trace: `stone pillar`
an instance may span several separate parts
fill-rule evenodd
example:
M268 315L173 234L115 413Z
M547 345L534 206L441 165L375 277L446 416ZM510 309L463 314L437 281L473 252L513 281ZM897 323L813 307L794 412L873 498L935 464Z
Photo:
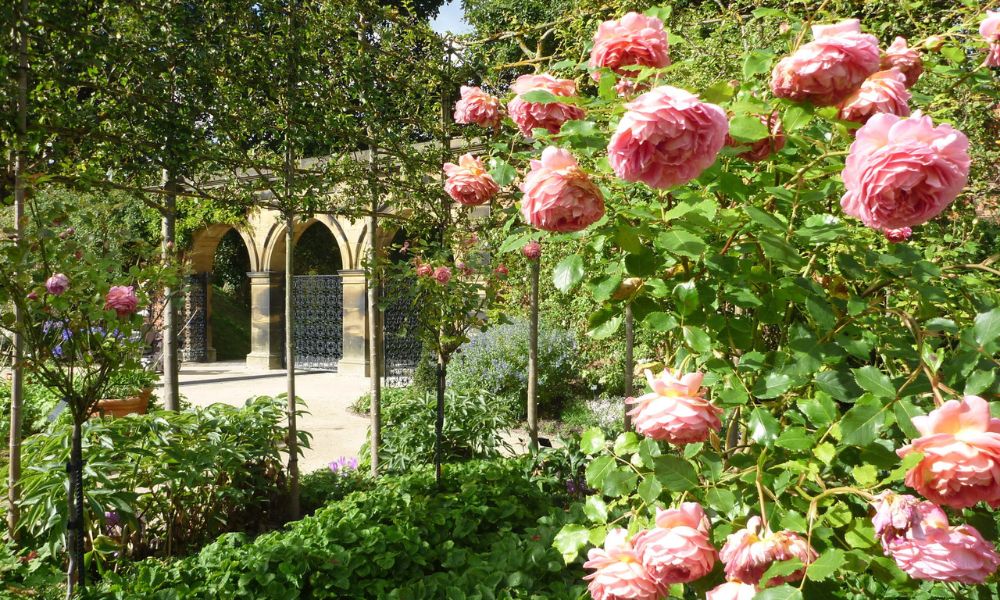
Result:
M339 270L343 283L343 354L338 366L338 372L368 377L370 373L368 354L367 284L365 273L362 269Z
M247 356L247 367L253 369L279 369L283 367L283 312L284 308L283 293L283 271L247 272L251 286L251 352Z
M213 312L213 288L212 273L204 273L205 299L205 303L204 307L205 313L205 331L204 335L205 343L205 362L216 362L217 358L217 354L214 343L212 320Z
M209 278L207 273L199 273L188 276L186 291L182 299L182 303L178 311L178 322L179 326L178 339L180 346L179 358L183 362L204 362L208 359L207 346L208 317L206 311L208 303L208 284Z

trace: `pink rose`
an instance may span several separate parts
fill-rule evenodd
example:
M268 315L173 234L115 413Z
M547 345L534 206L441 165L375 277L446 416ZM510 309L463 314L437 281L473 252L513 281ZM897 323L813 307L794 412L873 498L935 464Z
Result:
M722 584L714 588L706 593L706 600L752 600L757 594L759 590L755 585L735 581L731 581Z
M551 146L544 150L540 160L531 160L531 170L525 177L520 187L524 194L522 201L521 211L526 221L535 228L557 232L579 232L603 217L605 208L601 191L578 165L576 159L566 150Z
M880 113L886 113L901 116L908 116L910 112L908 102L911 96L905 85L906 78L903 73L895 69L877 72L865 80L859 89L839 104L839 118L864 124L874 115Z
M541 253L541 245L538 241L532 240L525 244L522 248L522 253L528 260L539 260Z
M646 370L646 378L653 392L625 401L635 406L629 413L636 431L646 437L679 445L705 441L711 432L722 428L719 416L724 411L703 398L704 390L700 387L704 374L696 372L678 376L671 369L666 369L656 379L650 370Z
M106 300L104 310L114 310L119 318L126 317L134 313L138 306L138 300L132 286L112 286L106 296Z
M725 112L718 106L703 102L695 94L670 86L660 86L624 105L628 110L620 122L608 146L609 161L618 177L631 182L642 181L655 188L667 188L685 183L695 178L715 161L716 156L724 144L729 129Z
M499 277L504 278L509 275L509 270L504 264L500 264L494 269L494 273Z
M660 598L662 591L645 568L637 551L627 539L626 529L617 528L608 532L603 549L593 547L588 554L588 558L583 567L595 571L584 578L589 581L588 588L593 600L655 600Z
M892 114L877 114L856 132L842 176L847 191L841 199L841 206L847 214L858 218L867 226L879 230L909 227L927 222L939 214L958 194L966 183L969 169L968 140L964 134L945 124L935 127L930 118L917 111L908 120Z
M668 40L661 19L631 12L618 20L604 21L599 27L593 38L594 43L590 55L590 67L594 69L606 67L620 75L635 76L636 72L621 67L638 66L660 68L670 65ZM592 74L595 81L600 81L600 73L596 71Z
M785 561L793 559L798 559L804 567L788 575L772 578L765 585L769 587L801 580L805 573L805 567L815 561L818 555L809 545L807 541L798 534L789 530L784 530L775 533L771 536L769 541L772 547L773 556L775 561Z
M835 105L855 91L865 79L879 69L880 59L878 40L874 36L860 33L860 22L852 19L833 25L817 25L812 28L814 41L801 46L795 53L780 60L772 71L771 89L776 96L796 101L808 101L818 106Z
M882 230L887 240L892 243L899 243L907 241L912 235L912 229L909 227L901 227L903 228L889 229Z
M499 191L499 187L492 177L485 169L482 162L469 153L460 156L458 165L449 162L444 164L444 171L447 177L445 184L445 190L451 198L464 205L471 206L481 205L487 202Z
M466 276L470 276L474 274L474 270L463 261L456 261L455 265L459 272Z
M657 509L656 527L637 536L634 542L637 553L641 556L643 564L650 575L665 591L671 584L691 582L701 578L711 572L716 560L716 552L710 541L709 521L699 503L685 502L677 509L667 510Z
M461 86L461 98L456 102L454 116L456 123L463 124L476 124L486 128L494 128L499 126L501 121L500 102L498 98L487 93L479 87Z
M32 291L33 292L29 292L26 296L26 299L33 301L37 301L39 299L39 295L36 292Z
M978 396L965 396L961 401L951 400L934 410L929 415L914 417L911 422L922 435L896 452L901 458L913 452L920 452L924 455L921 461L906 474L905 483L933 502L958 509L971 507L982 501L995 508L1000 506L1000 419L991 417L988 403Z
M416 271L417 276L422 277L428 277L432 275L434 271L433 267L430 264L424 263L417 266Z
M904 74L906 88L912 87L916 83L923 71L923 65L919 53L915 49L908 47L906 39L902 37L896 37L892 44L885 51L881 57L881 69L886 70L894 68Z
M559 132L563 123L570 120L580 120L586 115L582 108L560 102L541 103L525 101L522 96L532 91L547 91L558 97L576 97L576 85L574 81L566 79L558 79L548 74L527 75L519 76L511 88L516 95L508 104L508 113L517 125L522 135L530 137L534 128L543 128L554 134Z
M887 491L879 495L873 503L876 509L873 524L883 546L885 554L892 557L900 569L916 579L981 584L1000 567L1000 557L991 543L986 541L975 528L967 525L949 526L947 515L932 502L919 501L912 496L895 494Z
M720 552L720 556L725 565L724 569L727 579L741 581L745 583L758 584L765 571L775 562L797 559L804 565L809 565L817 558L817 554L799 534L788 530L772 533L763 527L760 518L755 516L748 519L747 528L729 535L725 544ZM766 587L797 581L804 577L805 567L788 575L774 578L765 583Z
M450 280L452 276L452 271L446 266L439 266L434 270L433 275L436 281L441 284L447 284Z
M735 141L727 132L725 145L729 147L749 146L748 150L736 155L750 162L759 162L767 159L770 155L779 151L784 147L786 141L783 131L780 115L776 111L768 115L759 115L760 120L768 129L770 135L757 141L748 143Z
M989 44L988 53L984 65L990 67L1000 67L1000 11L988 10L986 17L980 25L979 31L981 35Z
M648 81L638 82L621 77L615 85L615 89L618 95L622 97L630 97L648 91L651 87Z
M68 290L70 282L68 277L60 272L51 276L46 280L45 285L47 292L52 295L60 295Z

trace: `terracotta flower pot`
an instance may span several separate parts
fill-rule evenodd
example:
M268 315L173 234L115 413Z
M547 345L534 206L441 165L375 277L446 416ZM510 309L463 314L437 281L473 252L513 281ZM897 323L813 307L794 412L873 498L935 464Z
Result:
M105 399L99 400L94 409L94 414L102 416L122 417L131 414L146 414L152 392L152 388L145 388L138 394L129 398L119 399Z

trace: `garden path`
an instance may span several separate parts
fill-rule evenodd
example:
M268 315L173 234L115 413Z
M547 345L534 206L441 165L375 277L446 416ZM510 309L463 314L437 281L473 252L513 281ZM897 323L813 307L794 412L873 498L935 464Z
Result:
M331 461L341 456L356 456L366 437L368 420L350 411L349 405L368 390L368 378L328 372L303 371L298 373L296 379L296 395L305 401L309 413L299 418L299 428L312 434L312 447L306 450L300 462L300 472L305 473L325 467ZM237 362L185 363L180 372L180 394L194 406L205 406L219 402L241 407L248 398L261 395L278 395L286 391L285 371L248 369L242 360Z

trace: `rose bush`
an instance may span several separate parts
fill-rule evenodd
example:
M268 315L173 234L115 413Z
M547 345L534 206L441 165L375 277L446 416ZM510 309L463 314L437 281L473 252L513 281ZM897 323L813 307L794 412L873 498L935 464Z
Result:
M568 562L578 561L588 546L587 577L593 598L740 597L795 598L927 597L944 592L918 580L980 583L996 570L992 541L999 532L983 501L991 499L992 426L975 400L963 400L977 416L971 425L949 413L960 396L996 398L1000 323L999 274L974 208L960 198L975 167L961 123L918 90L938 77L970 89L990 111L1000 95L989 71L963 58L981 50L982 40L972 34L987 15L971 8L940 34L940 54L873 35L861 21L802 22L781 11L761 8L751 19L782 15L786 47L748 49L741 81L713 81L697 89L680 89L672 77L687 60L681 31L670 32L672 66L633 62L624 70L607 61L552 60L542 67L552 76L576 79L575 118L535 135L528 148L517 131L491 146L491 168L502 188L492 206L509 217L500 253L517 251L541 229L556 233L545 240L571 251L552 271L553 287L564 293L588 293L600 307L590 317L590 335L597 340L621 335L625 305L671 380L650 380L651 393L632 399L632 430L610 440L598 429L585 432L580 447L590 458L586 484L596 491L583 502L584 519L564 526L555 543ZM571 156L604 198L604 214L579 233L541 226L513 183L538 187L560 181L528 165L556 147ZM931 521L886 549L870 515L882 491L902 492L911 484L946 518ZM695 502L706 516L706 552L717 552L724 568L708 571L690 541L653 546L659 513ZM632 48L634 33L608 14L593 48ZM663 575L676 558L704 576L688 579ZM650 90L629 103L617 96L624 79ZM530 96L541 105L560 103L558 94ZM586 202L567 197L563 210L584 210ZM670 10L654 7L646 17L668 17ZM768 151L740 157L756 145ZM944 504L942 490L957 500Z

